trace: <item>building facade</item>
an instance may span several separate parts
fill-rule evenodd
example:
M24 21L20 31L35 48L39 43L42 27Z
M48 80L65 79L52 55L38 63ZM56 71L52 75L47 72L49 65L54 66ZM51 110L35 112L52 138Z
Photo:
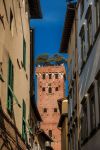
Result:
M63 34L61 43L60 52L63 53L68 53L68 78L69 84L68 101L68 149L71 150L78 150L79 148L79 96L78 81L79 83L78 67L77 42L77 11L76 6L77 2L73 0L67 3L67 8L65 22Z
M100 1L96 0L91 0L89 1L83 0L79 2L78 9L78 38L77 43L78 47L78 51L79 61L78 59L79 65L79 93L80 111L81 109L80 116L81 123L80 128L81 132L80 133L80 139L81 149L83 150L94 149L99 150L100 148L100 144L99 140L100 136L100 132L99 128L100 122L100 76L100 64L99 66L100 60Z
M62 65L58 66L39 66L36 68L37 82L37 93L38 107L43 121L41 124L41 128L53 139L52 146L54 150L61 150L61 132L57 127L58 122L59 120L59 116L60 116L58 107L57 100L65 96L65 76L66 74L65 67Z
M32 6L32 2L27 0L1 0L0 3L0 36L3 38L0 38L0 149L2 150L6 150L10 149L15 150L15 149L22 150L31 149L31 146L29 141L30 137L30 134L33 134L31 130L29 122L30 118L30 37L29 18L32 17L33 9L29 6Z
M68 150L68 99L66 98L62 98L64 99L59 99L58 102L58 104L60 112L60 118L58 124L58 128L62 129L61 130L61 150Z
M65 45L63 44L60 46L65 46L65 50L61 48L61 52L65 52L69 53L69 58L68 62L70 78L69 76L69 114L68 112L69 120L69 149L75 149L90 150L88 149L95 150L93 149L99 150L100 148L99 138L100 138L99 124L100 120L100 104L99 106L100 92L99 90L100 88L99 80L100 76L100 69L99 65L100 57L100 8L100 2L97 0L92 0L88 1L84 0L79 0L75 8L75 15L70 31L69 41L67 40L68 36L63 39L63 42L65 38ZM66 28L65 30L65 34L69 33ZM74 114L77 114L76 120L74 119L76 115ZM75 100L76 102L76 108L75 105ZM74 132L76 127L76 132ZM72 15L73 14L71 14L70 19ZM66 21L66 25L68 21ZM75 113L76 111L77 109L77 113ZM74 48L73 46L74 43Z

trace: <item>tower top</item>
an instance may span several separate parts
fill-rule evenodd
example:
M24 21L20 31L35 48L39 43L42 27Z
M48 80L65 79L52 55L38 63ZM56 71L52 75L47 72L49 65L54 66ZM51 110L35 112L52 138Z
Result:
M63 76L66 76L66 72L65 67L63 64L61 65L47 66L37 66L36 69L36 75L40 73L42 74L47 73L61 73L65 75Z

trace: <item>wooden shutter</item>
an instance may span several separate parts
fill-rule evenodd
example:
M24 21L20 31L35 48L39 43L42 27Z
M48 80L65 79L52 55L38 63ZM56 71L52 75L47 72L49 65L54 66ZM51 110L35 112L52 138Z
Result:
M13 107L13 96L11 91L12 90L13 92L13 65L9 57L8 70L8 91L7 104L7 109L11 114ZM9 87L10 87L10 88L9 89ZM11 90L10 89L11 87Z
M23 107L22 114L22 138L26 141L27 138L26 133L26 105L24 99L22 105L23 106L22 109Z
M23 38L23 66L26 71L26 42L24 36Z

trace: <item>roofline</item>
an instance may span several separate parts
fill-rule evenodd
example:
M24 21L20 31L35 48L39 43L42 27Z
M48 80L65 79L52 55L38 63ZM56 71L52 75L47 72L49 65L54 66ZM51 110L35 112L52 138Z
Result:
M65 16L64 30L63 31L61 44L60 49L60 53L67 53L68 51L68 45L70 36L73 23L73 21L75 17L75 13L76 3L70 3L67 5L66 18ZM73 14L72 15L72 16L69 15ZM70 16L70 20L69 18Z

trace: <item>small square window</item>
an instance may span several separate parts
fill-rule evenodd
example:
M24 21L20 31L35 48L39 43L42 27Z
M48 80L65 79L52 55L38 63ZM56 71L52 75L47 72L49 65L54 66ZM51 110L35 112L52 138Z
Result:
M45 91L45 87L44 88L43 86L42 91Z
M58 87L56 87L55 90L58 91Z
M58 79L58 74L55 74L55 78Z
M57 108L54 108L54 112L57 112Z
M42 78L45 79L45 74L44 75L43 73Z
M43 112L47 112L47 108L45 108L44 107Z

